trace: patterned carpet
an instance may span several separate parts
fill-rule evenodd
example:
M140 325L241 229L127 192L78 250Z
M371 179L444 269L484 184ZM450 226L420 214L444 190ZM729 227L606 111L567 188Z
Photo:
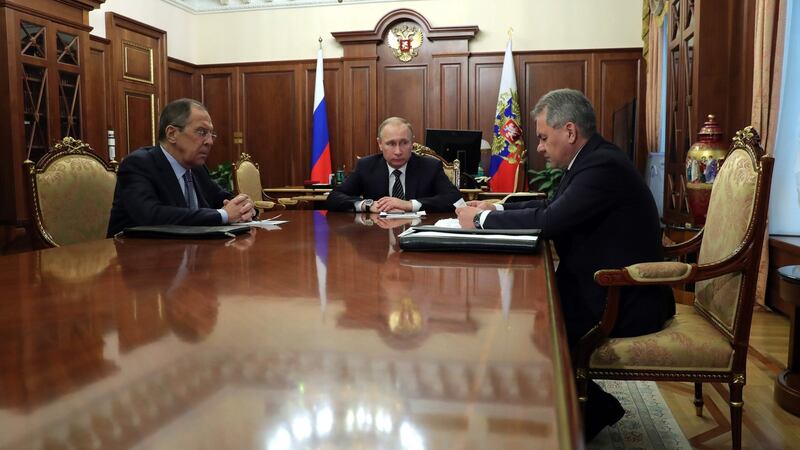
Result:
M608 427L586 446L591 450L612 449L623 449L627 450L640 449L692 449L675 420L654 382L636 381L598 380L598 384L605 390L619 399L625 410L625 416L612 427Z

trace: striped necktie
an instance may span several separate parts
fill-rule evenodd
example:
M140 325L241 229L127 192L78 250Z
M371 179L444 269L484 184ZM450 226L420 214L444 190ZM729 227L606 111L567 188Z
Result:
M193 178L192 174L190 170L186 170L183 176L185 187L185 198L188 209L198 209L197 201L194 186Z
M401 170L395 169L392 174L396 177L393 186L392 193L392 197L393 197L405 200L404 190L402 184L400 180L400 177L402 174Z

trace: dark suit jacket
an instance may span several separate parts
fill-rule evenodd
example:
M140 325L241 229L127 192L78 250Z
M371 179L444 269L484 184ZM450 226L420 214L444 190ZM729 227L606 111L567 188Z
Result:
M406 199L419 201L426 212L447 212L455 210L453 205L461 196L460 191L452 184L443 171L441 162L434 158L419 156L413 153L406 166L405 185ZM390 195L389 180L389 175L386 162L381 153L361 158L358 162L354 171L350 174L342 185L338 186L329 194L326 204L328 209L334 211L354 211L354 202L364 199L371 199L376 200Z
M606 290L593 281L594 272L601 269L614 269L645 261L658 261L662 259L661 234L658 212L652 195L640 174L622 151L595 133L578 155L571 168L564 176L553 199L506 204L507 211L489 213L484 223L484 228L530 228L542 230L542 237L553 240L560 260L556 275L558 287L571 345L600 320L605 304ZM645 334L661 329L665 320L674 315L675 307L669 287L623 288L619 315L613 335L630 336Z
M120 164L107 235L110 237L127 227L146 225L178 224L183 225L222 225L222 219L217 209L221 208L225 199L230 199L234 196L212 181L205 166L192 169L199 209L188 210L181 187L170 164L159 146L151 147L141 148L128 155Z

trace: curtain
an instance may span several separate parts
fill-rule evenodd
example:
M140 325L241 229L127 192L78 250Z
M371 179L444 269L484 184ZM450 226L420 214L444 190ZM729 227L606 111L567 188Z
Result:
M774 144L779 109L780 85L783 60L786 0L756 0L756 12L754 40L754 53L753 100L751 122L761 136L762 145L768 155L774 155ZM756 295L758 304L764 304L765 291L768 272L768 234L763 241L763 246Z
M664 7L664 0L643 0L643 21L642 25L643 53L647 66L646 79L645 112L645 126L647 147L650 152L658 152L659 146L661 95L661 90L663 67L664 62L662 57L663 39L662 28L667 8Z

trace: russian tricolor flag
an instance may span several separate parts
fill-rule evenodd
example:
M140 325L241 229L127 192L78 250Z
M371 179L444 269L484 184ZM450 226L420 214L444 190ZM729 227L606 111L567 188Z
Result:
M319 48L316 69L313 118L313 127L311 169L310 179L318 183L329 183L331 173L331 163L326 106L324 95L323 72L323 64L322 49Z

